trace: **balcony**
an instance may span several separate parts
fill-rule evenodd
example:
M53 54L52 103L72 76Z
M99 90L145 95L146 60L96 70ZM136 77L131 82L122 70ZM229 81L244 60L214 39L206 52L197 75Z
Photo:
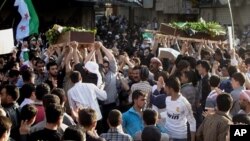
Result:
M227 4L222 4L224 0L200 0L199 3L199 7L202 8L208 8L223 7L227 7ZM231 0L231 6L234 7L239 7L245 4L249 5L250 3L250 1L248 0Z

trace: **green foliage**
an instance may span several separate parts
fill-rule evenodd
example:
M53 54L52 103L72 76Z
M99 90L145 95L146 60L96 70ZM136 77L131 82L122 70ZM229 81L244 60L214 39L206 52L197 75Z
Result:
M61 26L56 24L52 27L54 28L49 29L45 34L47 39L50 44L55 44L57 41L60 35L68 31L81 32L92 32L96 34L97 30L96 32L96 29L90 30L83 29L82 27L76 27L78 28L72 27Z
M215 22L206 22L202 19L201 19L197 22L186 22L182 23L178 22L173 22L169 24L171 27L179 29L184 31L191 30L195 33L199 32L208 34L213 37L216 36L221 35L225 35L226 33L226 31L224 27L219 24Z

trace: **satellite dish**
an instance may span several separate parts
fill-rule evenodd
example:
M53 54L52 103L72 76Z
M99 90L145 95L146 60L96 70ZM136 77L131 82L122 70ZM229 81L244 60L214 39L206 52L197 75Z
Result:
M229 3L227 2L232 0L230 0L219 0L222 5L225 5Z

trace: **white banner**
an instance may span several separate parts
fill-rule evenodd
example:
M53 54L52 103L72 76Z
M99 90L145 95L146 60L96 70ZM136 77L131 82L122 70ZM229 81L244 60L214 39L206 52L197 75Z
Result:
M180 52L175 50L171 48L159 48L159 50L158 57L161 58L168 58L170 60L175 60L178 56L179 54L180 56Z
M10 29L0 30L0 55L3 54L7 54L12 52L14 48L15 48L14 43L13 29L12 28Z

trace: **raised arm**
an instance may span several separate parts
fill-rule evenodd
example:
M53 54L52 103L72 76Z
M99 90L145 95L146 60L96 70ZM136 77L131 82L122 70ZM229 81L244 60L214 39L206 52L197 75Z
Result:
M86 64L86 62L90 61L95 54L95 50L96 51L92 46L91 50L92 49L91 51L86 57L84 61L84 64Z
M97 45L99 45L101 50L104 52L109 61L115 61L115 58L111 51L109 51L106 47L105 48L101 42L97 42Z

